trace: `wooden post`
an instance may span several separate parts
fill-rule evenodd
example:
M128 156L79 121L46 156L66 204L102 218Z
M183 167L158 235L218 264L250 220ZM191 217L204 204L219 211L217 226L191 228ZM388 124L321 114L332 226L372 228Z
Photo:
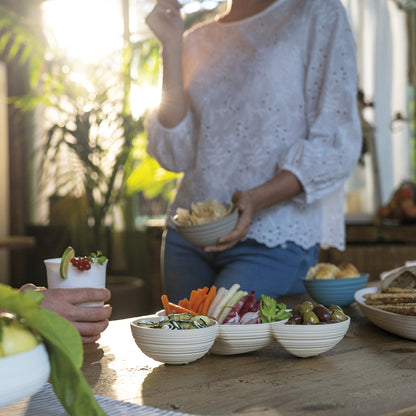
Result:
M9 157L8 134L7 98L7 88L6 65L0 61L0 238L8 236L10 231L9 217ZM8 284L10 278L9 273L9 260L8 251L4 250L0 250L0 283Z

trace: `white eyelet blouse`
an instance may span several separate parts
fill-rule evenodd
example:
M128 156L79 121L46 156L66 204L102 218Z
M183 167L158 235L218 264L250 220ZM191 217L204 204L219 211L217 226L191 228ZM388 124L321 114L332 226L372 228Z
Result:
M169 210L168 217L175 213L177 207L189 208L190 203L214 199L229 203L235 190L246 190L264 183L282 169L292 171L302 183L305 191L297 197L264 210L254 216L248 236L270 247L291 241L305 248L318 244L345 249L344 202L343 184L356 165L361 147L361 132L357 106L357 81L354 39L343 7L339 0L278 0L262 12L241 21L228 23L215 21L198 26L185 34L183 58L184 84L189 98L190 108L185 118L174 128L166 128L158 122L157 109L149 116L147 125L148 151L167 170L185 173Z

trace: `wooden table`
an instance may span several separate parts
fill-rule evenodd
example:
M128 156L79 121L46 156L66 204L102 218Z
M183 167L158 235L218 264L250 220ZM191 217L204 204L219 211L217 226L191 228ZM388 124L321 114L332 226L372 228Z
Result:
M111 398L168 410L199 415L248 415L269 416L274 415L289 416L306 415L329 416L416 415L416 343L393 335L382 330L370 323L355 305L344 309L352 319L351 326L344 339L330 351L319 356L308 358L298 358L289 354L276 343L254 353L232 356L221 356L209 355L191 364L178 366L160 364L146 357L135 344L130 331L130 319L112 321L98 343L86 345L83 371L95 394ZM296 296L281 299L291 308L307 296Z

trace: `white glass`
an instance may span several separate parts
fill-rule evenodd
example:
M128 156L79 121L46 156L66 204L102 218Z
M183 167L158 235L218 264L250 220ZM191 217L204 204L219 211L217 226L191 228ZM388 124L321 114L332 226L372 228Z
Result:
M91 269L82 271L80 271L69 263L68 272L68 279L62 279L60 275L60 266L61 258L45 259L44 262L46 267L48 288L106 288L106 269L108 260L105 261L103 265L96 263L91 263ZM81 306L102 306L104 302L89 302L78 304Z

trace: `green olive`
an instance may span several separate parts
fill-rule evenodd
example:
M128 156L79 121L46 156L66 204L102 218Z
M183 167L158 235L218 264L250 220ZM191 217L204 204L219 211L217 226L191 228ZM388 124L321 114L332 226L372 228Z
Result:
M297 304L297 305L293 307L292 312L293 315L297 315L300 314L300 310L301 304Z
M339 311L343 313L343 311L341 307L337 305L332 305L328 308L331 312L338 311Z
M341 322L346 320L348 319L346 315L342 312L338 311L333 311L332 314L332 318L333 320L337 320Z
M307 311L303 316L303 322L307 324L317 324L320 322L318 316L312 311Z
M313 306L312 302L308 301L305 301L300 305L299 312L302 315L306 314L305 313L313 310Z

